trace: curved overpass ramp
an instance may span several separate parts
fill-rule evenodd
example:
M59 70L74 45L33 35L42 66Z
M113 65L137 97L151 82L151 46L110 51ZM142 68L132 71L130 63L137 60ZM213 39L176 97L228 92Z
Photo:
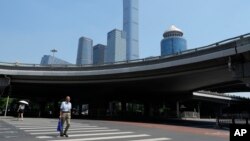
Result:
M55 93L66 93L74 92L80 94L86 92L86 93L90 92L115 93L124 91L128 92L143 91L166 93L179 93L188 92L201 89L209 89L221 91L249 91L250 65L250 34L246 34L238 37L233 38L204 47L183 52L169 56L149 58L145 59L135 60L128 62L117 62L113 64L107 64L99 66L94 66L90 65L84 66L58 66L54 65L50 66L31 65L23 64L0 63L0 81L3 82L7 79L10 80L10 85L12 89L12 95L31 95L35 93L37 95L46 95L50 96L52 92Z

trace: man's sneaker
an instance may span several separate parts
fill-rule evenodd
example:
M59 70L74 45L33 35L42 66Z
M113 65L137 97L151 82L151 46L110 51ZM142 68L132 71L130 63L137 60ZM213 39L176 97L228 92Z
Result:
M63 134L66 136L64 137L69 137L68 134Z
M60 137L63 137L64 135L65 134L60 134Z

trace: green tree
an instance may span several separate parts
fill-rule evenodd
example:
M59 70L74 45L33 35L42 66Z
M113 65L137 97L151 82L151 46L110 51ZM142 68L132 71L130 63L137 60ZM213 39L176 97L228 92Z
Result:
M0 109L4 110L7 102L7 98L0 98ZM15 98L9 98L9 104L7 105L11 105L13 103L14 99Z

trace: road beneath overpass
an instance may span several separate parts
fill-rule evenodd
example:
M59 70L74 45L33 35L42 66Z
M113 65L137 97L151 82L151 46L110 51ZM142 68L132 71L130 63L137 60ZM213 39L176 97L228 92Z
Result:
M18 141L22 140L31 141L60 141L64 140L77 141L88 141L92 140L99 141L107 140L120 141L183 141L181 140L190 141L229 141L229 131L221 130L213 128L208 129L201 126L196 127L188 126L162 125L156 124L152 124L129 122L117 122L109 121L77 120L73 119L68 133L70 138L59 137L59 132L56 132L55 128L58 121L54 119L27 118L23 121L18 121L15 119L10 117L2 120L0 116L0 133L1 141Z

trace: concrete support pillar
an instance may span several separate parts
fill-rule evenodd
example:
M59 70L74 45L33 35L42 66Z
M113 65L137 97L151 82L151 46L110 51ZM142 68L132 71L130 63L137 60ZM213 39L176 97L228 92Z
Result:
M53 117L58 117L60 113L60 105L58 103L59 100L54 100L53 102L54 106L54 110L52 111L53 113Z
M41 115L39 116L43 117L46 116L45 111L46 102L44 101L40 103L40 107Z
M110 102L108 103L109 107L109 109L108 109L110 117L111 116L113 116L113 104L114 103Z
M3 96L5 88L6 87L1 87L0 85L0 97Z
M144 116L148 117L149 115L149 104L148 103L144 103Z
M180 105L178 100L176 103L176 108L177 118L180 118Z
M45 116L45 108L47 100L46 98L38 97L37 96L36 100L33 100L37 102L39 106L38 117L42 117Z
M201 110L200 107L201 103L199 101L198 106L198 118L200 118L200 114Z
M124 101L121 102L121 106L122 110L121 108L122 112L122 116L125 116L126 114L126 102Z

